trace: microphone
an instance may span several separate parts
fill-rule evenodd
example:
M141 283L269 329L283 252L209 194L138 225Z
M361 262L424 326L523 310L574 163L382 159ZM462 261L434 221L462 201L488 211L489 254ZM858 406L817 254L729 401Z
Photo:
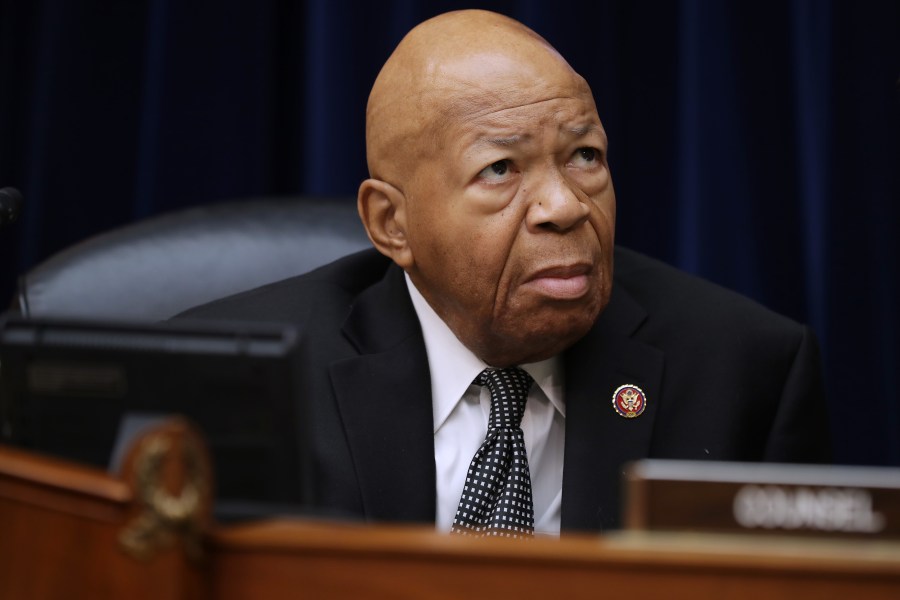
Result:
M0 229L4 228L17 220L21 211L23 203L23 199L21 193L16 189L12 187L5 187L0 190Z

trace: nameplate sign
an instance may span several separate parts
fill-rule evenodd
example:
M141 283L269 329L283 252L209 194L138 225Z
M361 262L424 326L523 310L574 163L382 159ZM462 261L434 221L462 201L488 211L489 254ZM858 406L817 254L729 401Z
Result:
M864 537L900 538L900 468L821 466L662 460L643 460L626 467L623 520L626 530L719 533L764 533Z

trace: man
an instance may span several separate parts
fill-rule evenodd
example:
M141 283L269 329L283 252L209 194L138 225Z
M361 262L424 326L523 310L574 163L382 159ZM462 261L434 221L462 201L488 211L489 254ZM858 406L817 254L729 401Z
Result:
M615 197L607 160L607 140L587 83L538 35L507 17L476 10L444 14L413 28L388 60L373 86L367 110L367 153L371 177L359 186L358 209L375 249L354 255L310 273L195 309L188 317L291 321L301 326L302 382L309 407L318 501L324 507L370 520L436 522L439 530L480 531L496 525L471 524L469 480L481 477L485 437L498 392L482 373L513 374L526 395L520 427L510 427L502 452L518 452L523 439L525 458L503 482L529 480L533 487L500 482L522 500L524 529L553 534L563 530L604 530L619 525L619 482L625 462L645 457L730 460L819 461L828 456L816 345L808 330L739 297L632 252L614 248Z

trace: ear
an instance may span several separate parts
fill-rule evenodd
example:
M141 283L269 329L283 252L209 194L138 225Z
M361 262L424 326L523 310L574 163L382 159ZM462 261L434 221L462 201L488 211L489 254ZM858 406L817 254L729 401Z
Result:
M383 254L393 259L401 267L408 270L413 264L413 256L408 242L406 217L407 213L406 197L399 189L384 181L369 178L361 183L358 194L358 211L361 219L374 246Z

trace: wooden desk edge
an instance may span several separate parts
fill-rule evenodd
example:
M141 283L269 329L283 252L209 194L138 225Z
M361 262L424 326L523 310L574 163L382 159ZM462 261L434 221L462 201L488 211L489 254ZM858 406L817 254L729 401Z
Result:
M63 491L101 499L116 503L129 503L132 499L132 492L127 484L102 470L60 459L31 453L8 446L0 445L0 478L43 486Z
M900 578L900 543L892 541L839 540L834 541L776 538L719 537L684 534L636 534L621 532L604 536L568 535L561 539L539 538L525 542L505 539L480 540L443 534L422 526L372 526L276 519L215 530L209 535L209 544L225 553L342 554L405 557L427 560L465 561L566 564L575 567L588 567L593 564L652 566L688 569L698 565L754 571L847 574L871 573Z

